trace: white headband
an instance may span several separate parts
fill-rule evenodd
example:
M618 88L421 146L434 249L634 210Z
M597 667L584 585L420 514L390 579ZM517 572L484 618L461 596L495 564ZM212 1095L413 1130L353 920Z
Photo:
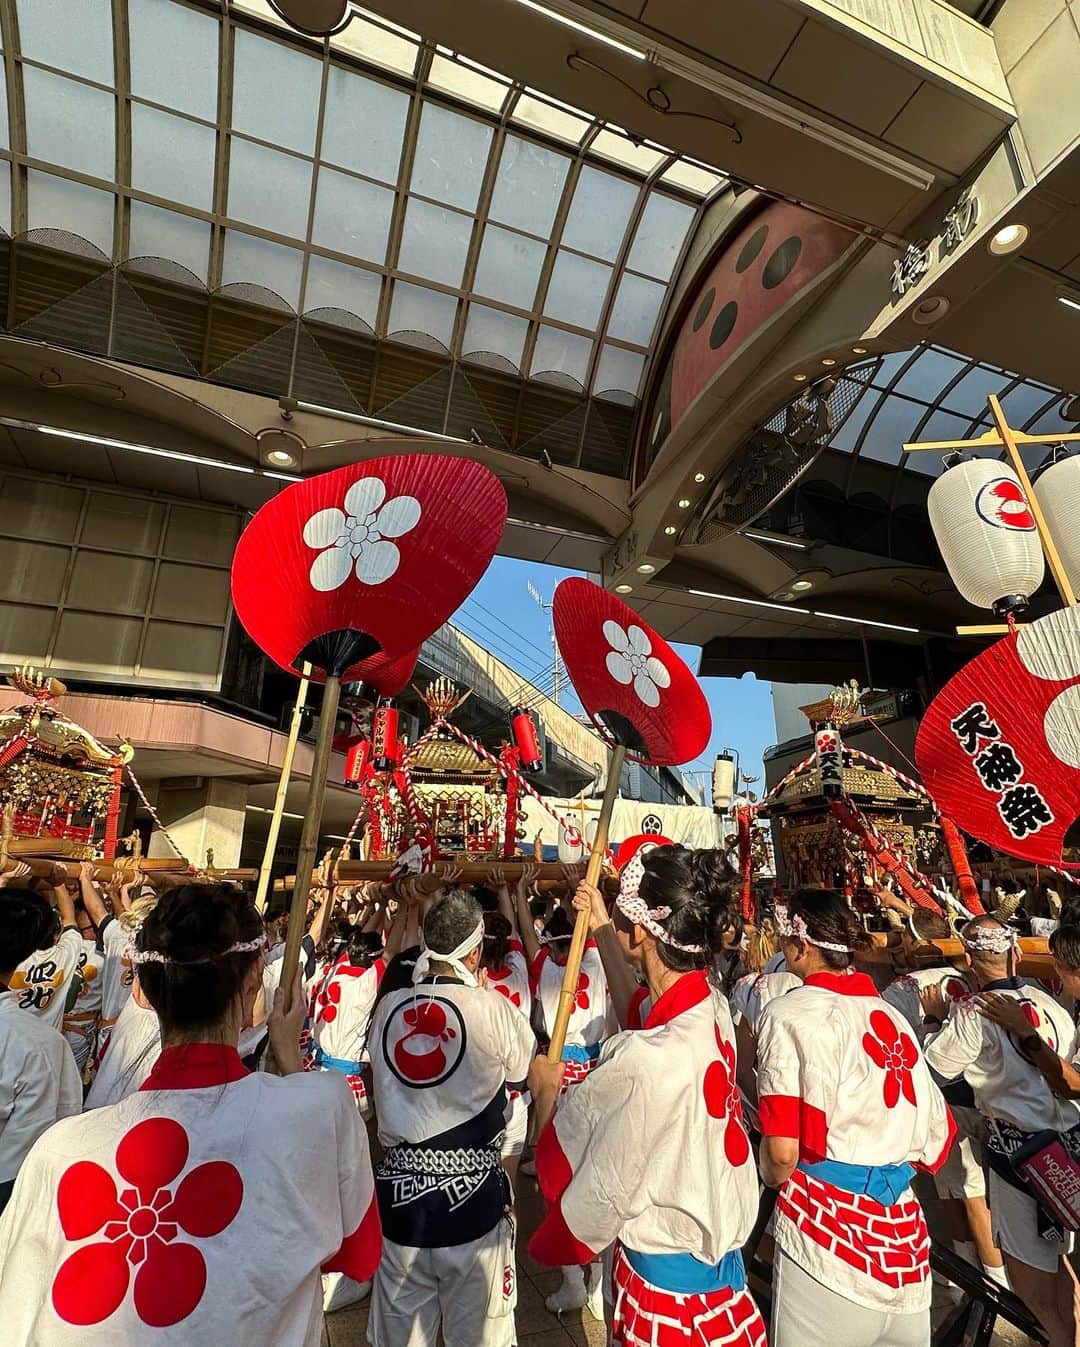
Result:
M445 954L430 950L422 939L422 949L413 970L412 980L414 985L420 983L428 974L432 962L448 965L453 968L465 985L474 987L478 985L475 974L465 966L463 960L481 945L484 937L484 924L481 916L474 931L453 950Z
M851 954L851 948L847 945L819 940L810 935L804 919L798 913L792 918L788 917L786 909L777 907L776 912L777 929L782 936L798 939L817 948L836 953Z
M1002 926L996 928L985 924L976 928L970 935L965 935L961 930L960 939L966 949L977 952L999 954L1008 953L1016 945L1016 933L1009 928Z
M154 950L132 950L129 961L135 965L150 963L185 967L208 964L233 954L258 951L265 947L265 937L261 936L256 939L248 941L240 941L215 954L194 959L182 960L174 958L162 952Z
M660 923L670 917L672 910L669 906L650 908L639 892L644 873L644 860L645 852L643 848L628 863L621 872L619 893L615 901L615 906L627 919L649 931L655 938L672 948L688 954L699 955L706 953L705 946L683 944L672 938Z

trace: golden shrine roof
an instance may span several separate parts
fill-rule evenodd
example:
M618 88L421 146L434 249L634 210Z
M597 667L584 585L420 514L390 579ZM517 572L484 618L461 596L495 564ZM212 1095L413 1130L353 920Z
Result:
M409 753L409 770L415 774L444 775L465 775L491 777L496 775L496 769L466 744L456 739L433 738Z

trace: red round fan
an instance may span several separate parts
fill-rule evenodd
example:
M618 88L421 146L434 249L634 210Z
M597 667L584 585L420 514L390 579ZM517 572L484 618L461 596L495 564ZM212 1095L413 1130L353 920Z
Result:
M970 834L1004 852L1033 862L1077 869L1080 865L1064 859L1063 848L1080 846L1080 609L1071 606L1037 620L979 654L945 685L925 713L916 741L916 759L925 784L939 810Z
M251 638L281 666L299 674L304 661L312 663L316 682L331 674L347 681L365 678L363 663L378 654L393 662L418 648L464 601L486 569L498 544L506 519L506 496L500 481L486 467L469 459L444 455L411 454L373 459L310 478L287 488L259 510L237 544L232 573L232 595L237 614Z
M380 653L355 666L350 680L366 684L382 697L393 697L407 686L414 673L421 652L417 648L393 660Z
M624 745L631 759L653 765L675 765L697 758L708 743L712 728L709 708L698 681L673 649L629 607L593 582L572 577L558 584L553 598L553 617L557 642L571 680L587 714L608 743Z
M667 847L675 845L669 838L657 834L638 834L623 840L618 845L615 867L620 874L631 861L641 853L646 853L658 847Z

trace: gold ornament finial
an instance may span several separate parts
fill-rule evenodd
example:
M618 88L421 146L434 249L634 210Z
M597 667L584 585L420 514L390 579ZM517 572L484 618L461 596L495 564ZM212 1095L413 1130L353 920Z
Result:
M29 665L17 666L8 677L8 682L17 690L41 703L47 702L65 694L67 690L66 685Z
M473 694L470 689L459 695L456 685L446 676L439 676L422 691L413 684L414 689L425 703L433 720L448 719Z

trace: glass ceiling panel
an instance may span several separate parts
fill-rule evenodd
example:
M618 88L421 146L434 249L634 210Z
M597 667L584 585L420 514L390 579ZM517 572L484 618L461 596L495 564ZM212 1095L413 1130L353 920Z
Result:
M381 264L385 262L395 194L388 189L322 166L319 170L312 235L312 241L319 246L365 260Z
M28 229L32 232L39 229L54 229L67 231L86 239L107 258L112 257L115 214L115 197L110 193L30 168L27 173L28 187Z
M312 178L312 162L235 137L231 137L228 203L228 214L232 218L298 238L306 237Z
M632 269L664 282L670 280L685 241L696 215L695 208L654 191L647 202L626 264Z
M408 201L398 265L400 270L454 287L461 286L474 221L469 216L414 198Z
M547 316L579 327L592 329L597 326L612 275L613 268L561 250L557 257L549 285L544 311Z
M1012 381L1012 375L979 364L965 374L958 384L944 395L944 404L947 409L959 415L977 418L985 414L988 395L992 393L1000 394Z
M253 283L252 278L259 277L258 284L282 299L294 311L298 305L303 259L303 254L298 250L236 230L228 230L225 239L222 273L222 285Z
M545 238L549 235L554 223L571 161L568 157L510 133L505 139L489 211L490 219Z
M405 127L411 101L408 95L385 84L354 74L332 65L329 70L321 156L324 160L391 185L397 184Z
M915 427L926 413L923 405L894 394L887 397L869 424L859 451L861 458L894 465L900 461L903 443L910 440Z
M592 120L564 107L526 92L518 100L511 115L513 120L578 146L593 124Z
M128 0L131 83L132 94L211 121L217 118L219 23L212 16L168 0Z
M1039 384L1024 382L1001 397L1002 407L1011 425L1022 428L1049 403L1058 396L1055 390Z
M584 386L593 346L591 339L560 329L541 325L538 331L531 364L531 377L564 384L568 381L579 388Z
M418 333L432 337L442 348L449 350L458 302L452 296L422 287L399 281L394 284L388 328L390 335Z
M620 250L627 226L640 192L639 185L586 165L582 170L576 186L562 238L562 244L608 261L614 261Z
M208 223L145 203L134 201L131 208L129 254L131 258L163 258L177 263L192 273L205 285L207 278L211 228Z
M233 130L308 155L314 152L317 127L322 70L320 61L279 43L239 28L235 36L232 117Z
M457 96L490 112L498 112L505 103L512 81L483 73L471 66L437 53L433 58L427 82L432 87Z
M115 165L114 97L99 89L31 67L23 67L23 77L27 124L27 153L33 158L110 181L114 181Z
M669 157L664 151L645 145L636 145L625 136L610 130L601 130L591 143L590 149L601 157L611 160L623 167L634 169L646 175L652 172Z
M608 329L610 336L641 346L649 344L667 288L657 283L626 272L619 285Z
M2 61L0 61L0 144L4 148L10 148L10 136L8 114L6 72Z
M493 355L507 361L515 371L519 371L528 330L527 320L474 303L469 308L462 350L464 358Z
M133 104L131 110L132 167L131 172L132 185L142 191L208 212L212 209L217 135L213 128L141 104Z
M419 49L419 40L402 29L381 18L375 22L355 14L344 29L329 39L331 49L348 53L380 67L405 75L410 75L415 71Z
M4 162L0 168L0 226L6 234L11 234L11 165Z
M484 232L473 289L478 294L530 311L534 305L539 279L547 251L546 244L489 223Z
M492 128L474 119L455 113L431 103L425 103L422 112L412 173L411 191L469 211L476 209L493 133Z
M605 345L602 351L594 383L594 391L599 397L611 393L636 396L644 366L644 356L615 346Z
M324 311L319 315L324 318L326 310L339 310L361 319L368 329L373 331L376 325L382 280L378 273L365 270L315 255L310 258L303 305L305 312Z
M929 347L923 350L913 364L907 368L894 385L894 391L932 403L941 391L967 368L971 361L940 349ZM874 382L881 384L880 375Z
M28 58L110 86L113 82L113 38L110 0L18 0L19 39L22 53Z
M964 439L969 435L970 421L939 409L933 413L918 434L918 439L924 441ZM925 452L916 454L904 455L905 465L908 470L928 476L939 476L944 469L944 453Z

